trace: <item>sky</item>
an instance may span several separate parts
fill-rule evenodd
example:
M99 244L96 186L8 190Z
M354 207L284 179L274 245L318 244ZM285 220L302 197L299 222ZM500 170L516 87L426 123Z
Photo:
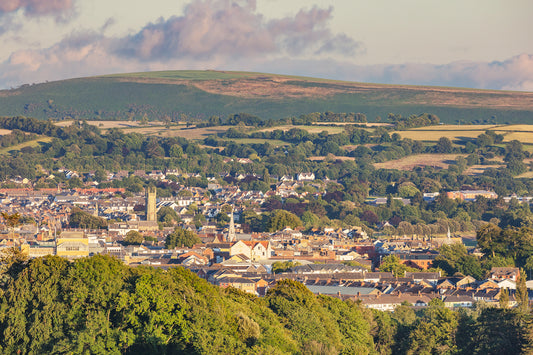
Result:
M375 83L428 85L528 91L533 91L533 1L525 0L278 0L0 0L0 89L13 88L26 84L105 74L165 70L233 70L295 75Z

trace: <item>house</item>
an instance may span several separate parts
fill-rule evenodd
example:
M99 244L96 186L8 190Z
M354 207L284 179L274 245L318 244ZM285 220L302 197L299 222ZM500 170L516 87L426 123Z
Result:
M495 199L499 196L495 192L491 191L483 190L463 190L459 191L450 191L446 193L447 197L451 199L456 199L470 201L474 201L478 197L483 197L489 199Z
M508 279L517 282L520 276L520 273L519 268L515 267L493 267L490 272L490 274L489 278L492 280L499 280Z
M310 172L312 173L301 173L297 174L297 180L300 181L311 181L315 180L315 176L314 173Z
M440 272L405 272L405 277L408 278L412 278L413 280L414 281L418 283L423 282L427 282L429 285L433 286L437 285L438 281L440 277Z
M248 278L240 277L233 277L229 276L227 277L223 277L217 280L215 284L223 288L232 287L236 288L240 290L248 293L255 294L256 292L256 282Z
M401 293L396 295L392 294L388 294L380 295L376 297L368 298L361 298L363 305L368 308L371 308L383 311L392 311L403 303L406 302L412 306L419 307L426 307L432 299L425 295L417 295L401 294Z
M456 282L456 287L460 288L464 288L469 287L474 284L476 283L476 279L471 276L468 275Z
M498 282L498 284L499 288L501 289L516 290L516 282L513 281L509 279L504 279Z
M271 245L269 241L250 241L240 240L230 246L230 256L242 254L252 260L264 260L269 259L272 254L272 250Z
M444 302L445 306L449 308L465 307L469 307L469 308L473 306L475 301L473 297L469 296L452 295L450 296L445 297Z

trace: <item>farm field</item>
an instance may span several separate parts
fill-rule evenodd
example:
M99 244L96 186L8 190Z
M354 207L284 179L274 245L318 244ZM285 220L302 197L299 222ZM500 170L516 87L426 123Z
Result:
M515 131L504 134L504 142L508 142L513 140L517 140L524 144L533 144L533 131L531 132L513 132Z
M267 142L273 146L279 147L280 146L289 145L289 143L279 140L272 139L250 138L226 138L225 141L229 141L234 142L238 144L263 144Z
M504 135L504 142L508 142L514 140L518 140L525 144L533 144L533 125L451 125L438 125L440 126L421 127L398 132L402 138L408 138L421 141L436 141L442 137L448 138L452 141L458 141L475 138L486 131L490 130Z
M39 144L47 143L51 142L53 138L49 137L44 137L12 146L3 148L0 148L0 155L6 154L12 151L18 151L25 147L35 147L41 145Z
M309 160L314 161L321 161L329 159L334 160L340 160L344 161L351 160L355 160L355 157L337 156L327 155L329 156L317 156L309 157Z
M512 131L529 132L533 132L533 125L523 124L521 125L509 125L501 126L497 126L492 130L499 131Z
M473 131L467 130L457 131L445 130L441 131L435 130L427 130L423 131L419 130L410 130L408 131L400 131L396 132L401 136L402 139L406 139L406 138L419 141L425 141L434 142L438 141L441 137L445 137L451 140L452 142L457 141L464 141L466 137L468 139L473 139L477 137L485 131Z
M327 126L321 127L323 126L295 125L283 125L281 126L271 127L257 130L257 132L271 132L277 130L287 131L291 129L296 128L304 130L310 133L318 133L326 131L330 134L335 134L339 133L344 132L344 126Z
M479 131L483 132L489 129L496 127L502 127L497 125L438 125L434 126L418 127L409 130L412 131Z
M137 121L115 120L89 120L85 121L90 125L96 126L104 130L114 128L121 128L125 129L132 128L140 128L154 126L163 126L165 123L158 121L151 121L146 124L141 124ZM69 120L59 121L53 123L57 126L62 127L66 127L71 125L75 121Z
M377 169L388 169L407 170L411 170L416 167L433 166L433 167L446 168L451 164L454 164L454 161L460 156L465 157L465 154L420 154L418 155L414 155L395 160L393 160L381 163L375 163L374 166Z
M0 136L5 135L7 135L11 133L11 130L5 129L0 129Z
M480 175L490 168L494 168L496 169L502 167L502 165L472 165L467 168L463 173L463 175L468 175L472 176L476 175Z
M197 140L206 138L210 135L217 134L221 132L224 132L230 127L226 126L221 126L198 128L194 128L186 129L175 126L171 126L168 130L165 126L154 126L152 127L132 128L123 130L126 133L130 133L134 132L149 135L158 135L164 137L182 137L188 139Z

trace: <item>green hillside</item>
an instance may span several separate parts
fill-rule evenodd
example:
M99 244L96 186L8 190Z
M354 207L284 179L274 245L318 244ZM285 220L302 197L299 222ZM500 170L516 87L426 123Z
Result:
M533 123L533 93L447 88L366 84L300 77L255 73L207 71L165 71L159 72L120 74L98 77L74 79L33 85L25 85L16 89L0 91L0 116L22 115L43 118L60 119L74 117L93 119L116 119L139 118L146 114L149 119L159 119L166 116L176 119L184 117L206 118L212 115L226 116L233 113L246 112L265 118L281 118L313 112L362 112L371 120L378 116L385 118L390 112L408 115L415 113L430 112L439 116L442 122L453 123L459 121L482 123Z

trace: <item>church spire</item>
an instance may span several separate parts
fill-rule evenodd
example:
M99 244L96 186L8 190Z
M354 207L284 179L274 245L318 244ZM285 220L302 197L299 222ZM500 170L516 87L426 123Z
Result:
M234 242L236 241L236 237L234 221L233 205L232 208L230 212L230 222L228 231L227 240L229 242Z

